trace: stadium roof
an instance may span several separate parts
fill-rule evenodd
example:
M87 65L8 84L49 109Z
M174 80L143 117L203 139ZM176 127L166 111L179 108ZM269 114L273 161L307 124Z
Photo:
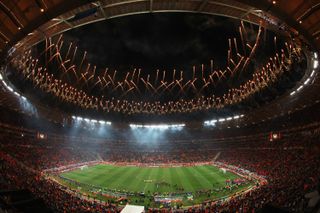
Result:
M29 45L41 40L46 36L59 33L72 28L99 20L126 15L133 14L153 12L178 11L197 12L224 15L230 17L235 17L255 23L264 22L267 24L272 20L279 27L284 25L288 25L292 31L303 35L307 41L319 48L320 46L320 27L319 23L320 11L320 3L316 0L309 1L295 0L290 1L278 0L261 0L257 1L241 0L217 0L213 1L201 0L191 1L183 0L177 1L165 0L121 1L117 0L113 1L84 1L70 0L66 1L60 0L23 0L16 2L9 0L0 1L0 15L2 22L0 29L0 48L4 54L12 45ZM269 16L261 15L261 11L267 12ZM98 15L92 16L92 12L96 10Z

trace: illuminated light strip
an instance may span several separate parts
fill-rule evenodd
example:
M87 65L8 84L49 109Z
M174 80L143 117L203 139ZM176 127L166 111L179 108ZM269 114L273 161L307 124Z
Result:
M212 120L208 120L203 122L204 126L215 126L217 122L221 122L233 120L234 118L234 120L244 117L244 115L242 114L240 115L236 115L232 117L232 116L225 118L216 119Z
M143 127L143 125L132 124L128 125L132 128L136 128Z
M185 124L152 124L148 125L136 124L130 124L128 125L132 128L142 128L159 129L176 129L174 128L181 129L183 127L185 127Z
M204 125L207 126L215 126L215 123L218 121L216 120L207 120L209 121L204 121Z
M206 121L204 122L211 123L216 123L218 121L216 120L209 120L211 121Z
M311 78L312 77L313 77L315 73L315 69L318 67L319 63L319 61L318 60L314 60L313 68L314 68L311 73L309 77L310 78L307 78L303 84L303 85L299 86L296 90L291 92L290 94L291 96L295 94L303 88L303 86L304 85L306 85L310 82ZM318 58L318 55L315 51L314 54L314 58Z
M111 122L109 121L104 121L101 120L97 122L101 124L111 125Z
M7 84L3 79L3 77L0 73L0 79L6 88L11 92L17 96L22 98L24 101L28 99L27 98L15 91L14 90L13 88L7 85Z
M5 84L8 90L12 92L14 92L14 90L9 86L8 86Z
M308 78L304 83L304 85L308 84L310 80L310 78Z
M111 125L111 122L110 121L106 121L100 120L99 121L94 119L84 118L83 118L79 116L73 116L75 115L71 116L72 118L72 119L80 121L84 121L90 123L97 123L105 125Z
M319 62L318 60L314 60L314 64L313 67L315 70L318 66Z
M22 100L26 101L27 99L27 98L15 91L14 90L12 87L8 86L6 82L5 82L1 73L0 74L0 79L5 87L11 92L17 96L21 98L22 98Z
M303 88L303 85L302 85L296 90L299 91Z

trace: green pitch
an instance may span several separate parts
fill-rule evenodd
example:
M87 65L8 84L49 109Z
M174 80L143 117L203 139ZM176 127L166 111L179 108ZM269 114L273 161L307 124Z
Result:
M149 206L156 206L150 198L156 194L167 195L171 193L183 194L183 205L191 205L210 199L215 199L232 194L251 185L252 184L248 182L230 189L226 189L226 179L233 180L240 178L238 175L230 172L223 172L217 167L207 165L187 167L169 167L167 168L153 167L119 166L101 164L82 169L78 169L60 174L63 180L68 180L69 186L75 181L78 189L81 185L81 190L91 194L90 186L107 190L118 191L132 193L138 193L131 196L131 203L141 204ZM186 193L193 193L193 200L187 199ZM97 195L97 198L103 199L103 196ZM144 194L144 197L138 196L138 194ZM204 192L196 193L200 191Z

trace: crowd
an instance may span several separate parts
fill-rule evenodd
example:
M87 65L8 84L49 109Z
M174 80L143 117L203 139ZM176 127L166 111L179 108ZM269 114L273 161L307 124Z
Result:
M18 162L13 158L3 152L0 152L1 168L1 173L7 181L9 185L14 185L18 188L24 189L25 188L29 189L32 193L41 198L55 211L62 212L117 212L116 207L111 204L107 203L102 204L95 201L91 201L84 199L78 197L72 193L66 191L68 190L57 183L51 180L47 179L38 171L33 170Z
M207 143L204 150L195 149L191 142L189 147L186 143L185 148L179 151L171 150L158 152L154 150L150 152L132 150L112 149L105 150L103 144L98 148L91 145L82 143L80 147L75 144L68 144L67 141L55 142L54 147L49 141L39 141L27 137L13 138L5 134L0 135L2 142L0 148L0 163L1 184L11 185L23 189L29 189L33 194L42 199L54 210L60 212L119 212L120 208L110 202L102 203L98 201L81 198L52 180L48 180L42 171L45 169L89 161L100 160L124 163L172 163L207 162L215 159L220 162L236 166L256 173L267 178L268 184L248 193L233 197L227 201L207 201L199 205L186 210L175 209L174 211L205 212L252 212L269 204L280 207L293 212L297 212L305 209L306 203L304 195L308 192L319 188L320 166L320 146L319 142L320 128L312 128L312 130L305 130L288 134L281 139L273 142L267 141L251 140L246 143L242 141L241 146L221 149L216 149L215 144L210 150L210 143ZM160 211L155 209L149 209L149 213ZM122 142L122 148L126 143ZM253 141L256 145L252 146Z

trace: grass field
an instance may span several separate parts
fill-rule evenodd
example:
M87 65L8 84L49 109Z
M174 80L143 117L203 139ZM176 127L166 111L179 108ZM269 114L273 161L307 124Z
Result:
M187 167L170 167L166 168L154 167L117 166L101 164L82 169L78 169L60 174L61 177L82 184L82 190L86 192L90 192L90 186L94 186L98 188L113 190L123 190L127 192L144 194L144 197L140 197L136 195L131 196L132 203L155 206L155 205L150 198L155 193L166 195L174 193L179 194L193 194L193 199L191 200L184 196L183 199L183 205L190 205L201 202L208 199L214 199L234 193L246 187L250 186L251 183L245 183L232 189L225 189L227 179L233 180L239 178L238 175L228 172L223 172L216 167L208 165ZM195 193L202 190L205 193Z

